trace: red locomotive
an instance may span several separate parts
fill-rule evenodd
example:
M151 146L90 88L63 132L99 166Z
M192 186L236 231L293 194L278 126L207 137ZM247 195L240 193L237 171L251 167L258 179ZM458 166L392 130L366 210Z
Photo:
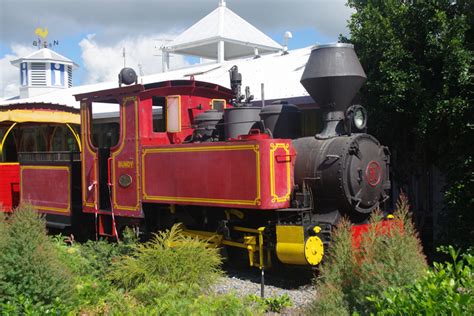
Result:
M96 232L101 235L118 236L124 226L133 226L145 233L167 228L176 223L182 223L186 234L203 238L216 245L247 252L250 266L268 267L275 257L284 264L317 265L321 260L332 228L342 216L347 216L357 223L363 223L371 212L387 198L389 153L375 138L365 133L366 113L361 106L351 106L351 101L365 80L365 74L350 44L334 44L314 48L304 72L301 82L323 111L324 129L316 136L302 137L299 126L301 113L296 106L282 103L259 108L251 105L248 90L243 97L240 92L241 78L236 69L231 70L231 90L214 84L191 80L178 80L142 85L136 83L136 76L130 68L122 70L119 82L127 86L75 96L81 105L81 132L82 152L20 153L21 201L28 201L45 214L49 225L62 228L71 227L76 234ZM92 107L114 102L120 106L120 128L116 136L95 133ZM162 109L163 123L154 114L156 109Z

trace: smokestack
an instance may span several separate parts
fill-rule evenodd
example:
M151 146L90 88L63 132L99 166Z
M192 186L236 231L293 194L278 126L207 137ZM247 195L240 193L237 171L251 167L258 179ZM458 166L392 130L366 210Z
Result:
M313 99L319 104L323 112L324 126L322 132L315 136L320 139L326 139L346 134L344 126L345 111L366 79L365 73L356 55L352 44L336 43L337 44L318 45L313 48L300 82L308 92Z

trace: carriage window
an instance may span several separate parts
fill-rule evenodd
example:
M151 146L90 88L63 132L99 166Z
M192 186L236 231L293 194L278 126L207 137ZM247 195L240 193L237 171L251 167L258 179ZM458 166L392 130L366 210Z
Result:
M30 125L32 126L25 127L23 130L22 136L20 144L20 152L40 152L47 151L46 128L45 126L36 126Z
M226 101L223 99L213 99L212 102L212 109L216 110L220 112L223 112L226 107Z
M152 100L152 110L153 128L153 132L166 132L166 126L164 118L164 114L166 106L166 101L165 97L153 97Z
M65 126L61 125L59 126L55 126L53 132L52 137L52 141L51 146L53 151L79 151L77 141L69 128Z
M18 161L17 152L17 145L16 141L17 137L15 129L8 134L8 135L3 145L3 157L0 157L0 161L5 162L16 162ZM1 139L3 139L3 134Z
M180 96L168 96L166 99L166 119L167 117L166 124L167 132L172 133L181 132L181 101Z
M101 148L110 148L118 144L120 136L120 106L118 102L114 103L110 102L105 103L93 102L92 105L92 109L91 140L94 147Z

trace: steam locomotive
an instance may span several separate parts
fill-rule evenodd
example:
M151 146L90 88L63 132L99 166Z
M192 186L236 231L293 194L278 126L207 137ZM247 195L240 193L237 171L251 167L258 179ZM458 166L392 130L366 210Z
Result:
M322 110L323 128L317 135L302 137L299 125L301 111L293 104L279 103L261 107L252 106L248 89L243 96L241 90L242 78L235 67L230 71L231 90L215 84L193 80L175 80L142 85L137 83L135 72L125 68L119 76L120 88L75 95L81 106L81 152L20 153L21 200L30 202L45 215L49 226L72 229L76 235L93 234L118 237L124 227L131 226L144 234L171 227L174 223L181 223L184 234L204 239L211 244L248 255L249 265L264 269L277 260L283 264L316 266L321 262L333 228L344 215L357 224L364 224L371 212L388 198L390 152L372 136L366 133L367 114L363 106L350 104L366 78L351 44L338 44L314 46L300 82ZM114 145L109 135L96 135L91 108L103 106L107 103L117 103L120 108L120 128ZM154 114L157 108L162 108L164 122L159 122Z

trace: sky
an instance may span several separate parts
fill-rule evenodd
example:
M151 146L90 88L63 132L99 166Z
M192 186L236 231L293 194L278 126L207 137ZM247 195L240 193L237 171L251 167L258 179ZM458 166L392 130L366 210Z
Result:
M166 41L171 40L217 7L219 0L28 0L0 0L0 99L18 95L19 80L19 70L10 64L10 61L26 55L38 49L32 45L38 36L34 34L36 28L48 28L48 42L56 40L60 44L51 48L80 65L73 73L73 84L77 85L116 80L118 72L123 66L122 51L125 47L127 65L144 75L161 72L161 60L159 48ZM353 11L345 5L346 0L226 0L227 7L279 43L282 43L284 31L291 31L293 36L288 45L290 50L309 46L319 43L337 42L339 34L348 34L347 21ZM196 62L196 58L189 58L182 56L173 56L170 60L171 68L182 67Z

